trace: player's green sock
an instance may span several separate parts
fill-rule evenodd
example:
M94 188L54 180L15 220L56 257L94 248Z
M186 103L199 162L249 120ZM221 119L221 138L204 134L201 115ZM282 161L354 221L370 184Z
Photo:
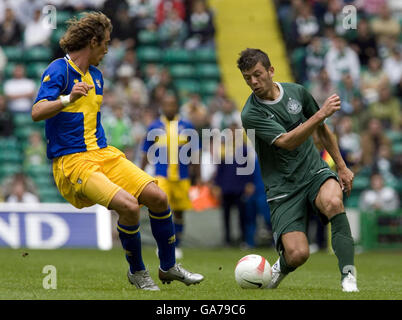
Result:
M160 262L160 268L164 271L166 271L172 267L176 263L175 256L175 232L174 225L172 219L172 215L170 208L168 210L159 213L153 212L149 209L149 214L152 234L157 242Z
M280 272L284 274L287 274L295 270L296 270L296 268L289 265L287 263L284 256L283 251L282 253L281 251L279 260L280 268Z
M354 261L354 241L352 237L349 223L345 212L341 213L336 215L330 219L331 225L331 232L332 234L331 239L332 243L332 247L338 259L338 264L341 274L341 279L348 275L349 270L355 276Z
M117 227L122 245L126 253L126 258L129 264L131 273L142 270L145 270L145 268L142 257L141 248L141 240L139 228L139 224L132 226L126 226L119 223L118 222Z

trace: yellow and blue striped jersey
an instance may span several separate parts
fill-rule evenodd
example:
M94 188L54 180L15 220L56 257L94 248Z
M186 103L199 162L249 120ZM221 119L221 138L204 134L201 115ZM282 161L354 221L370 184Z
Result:
M177 116L170 122L163 114L160 118L151 123L147 130L147 134L144 140L142 150L146 152L152 151L157 159L155 166L155 175L164 177L172 181L176 181L189 178L189 161L192 151L198 151L200 147L199 139L193 126L190 122L181 119ZM155 133L154 135L148 135L153 129ZM187 145L185 152L182 152L182 148ZM155 150L150 150L153 145Z
M45 100L52 101L57 100L60 95L69 95L75 83L79 82L83 82L95 86L88 91L88 96L83 96L67 106L55 116L46 120L47 156L51 159L64 155L98 149L107 147L106 137L101 122L101 118L100 109L103 97L103 77L101 71L95 67L91 65L85 75L68 56L57 59L50 64L44 72L42 76L41 85L36 98L34 104Z

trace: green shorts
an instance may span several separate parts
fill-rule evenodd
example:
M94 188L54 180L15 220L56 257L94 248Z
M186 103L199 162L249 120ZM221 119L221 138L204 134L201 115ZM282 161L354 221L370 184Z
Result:
M319 216L321 221L324 225L328 223L328 218L320 212L314 203L322 184L328 179L333 178L339 181L338 177L336 173L328 169L316 174L311 180L304 184L298 186L293 190L285 195L279 196L269 200L269 204L271 212L271 218L273 234L276 250L280 253L282 250L281 235L293 231L299 231L303 232L307 235L309 219L311 214L315 214Z

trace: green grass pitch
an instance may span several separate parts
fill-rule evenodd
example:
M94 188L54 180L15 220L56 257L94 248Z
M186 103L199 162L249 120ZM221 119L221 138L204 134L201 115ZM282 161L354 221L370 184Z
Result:
M183 265L191 271L203 273L205 281L195 286L189 286L176 282L163 285L157 278L158 261L155 254L155 249L151 247L143 247L144 261L154 279L160 286L161 292L144 292L136 289L127 282L126 273L128 266L123 255L123 250L118 248L108 251L77 249L43 250L13 249L0 249L0 299L53 299L57 299L159 300L304 300L352 300L356 299L373 300L402 300L402 252L367 252L356 255L356 261L359 293L345 293L341 291L336 256L322 252L313 254L305 264L286 278L277 290L264 290L260 289L250 290L240 289L234 279L234 268L237 261L246 254L256 253L265 256L271 264L277 259L277 253L271 249L244 251L233 249L199 249L185 248ZM54 265L57 271L57 289L43 289L43 280L46 276L42 271L45 265Z

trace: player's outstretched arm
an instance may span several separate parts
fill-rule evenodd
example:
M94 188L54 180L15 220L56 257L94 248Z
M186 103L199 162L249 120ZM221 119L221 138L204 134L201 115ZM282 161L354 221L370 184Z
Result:
M327 99L321 109L318 111L305 122L294 129L280 136L274 143L278 147L283 148L287 150L293 150L305 142L314 131L325 119L340 109L340 99L338 95L334 94Z

